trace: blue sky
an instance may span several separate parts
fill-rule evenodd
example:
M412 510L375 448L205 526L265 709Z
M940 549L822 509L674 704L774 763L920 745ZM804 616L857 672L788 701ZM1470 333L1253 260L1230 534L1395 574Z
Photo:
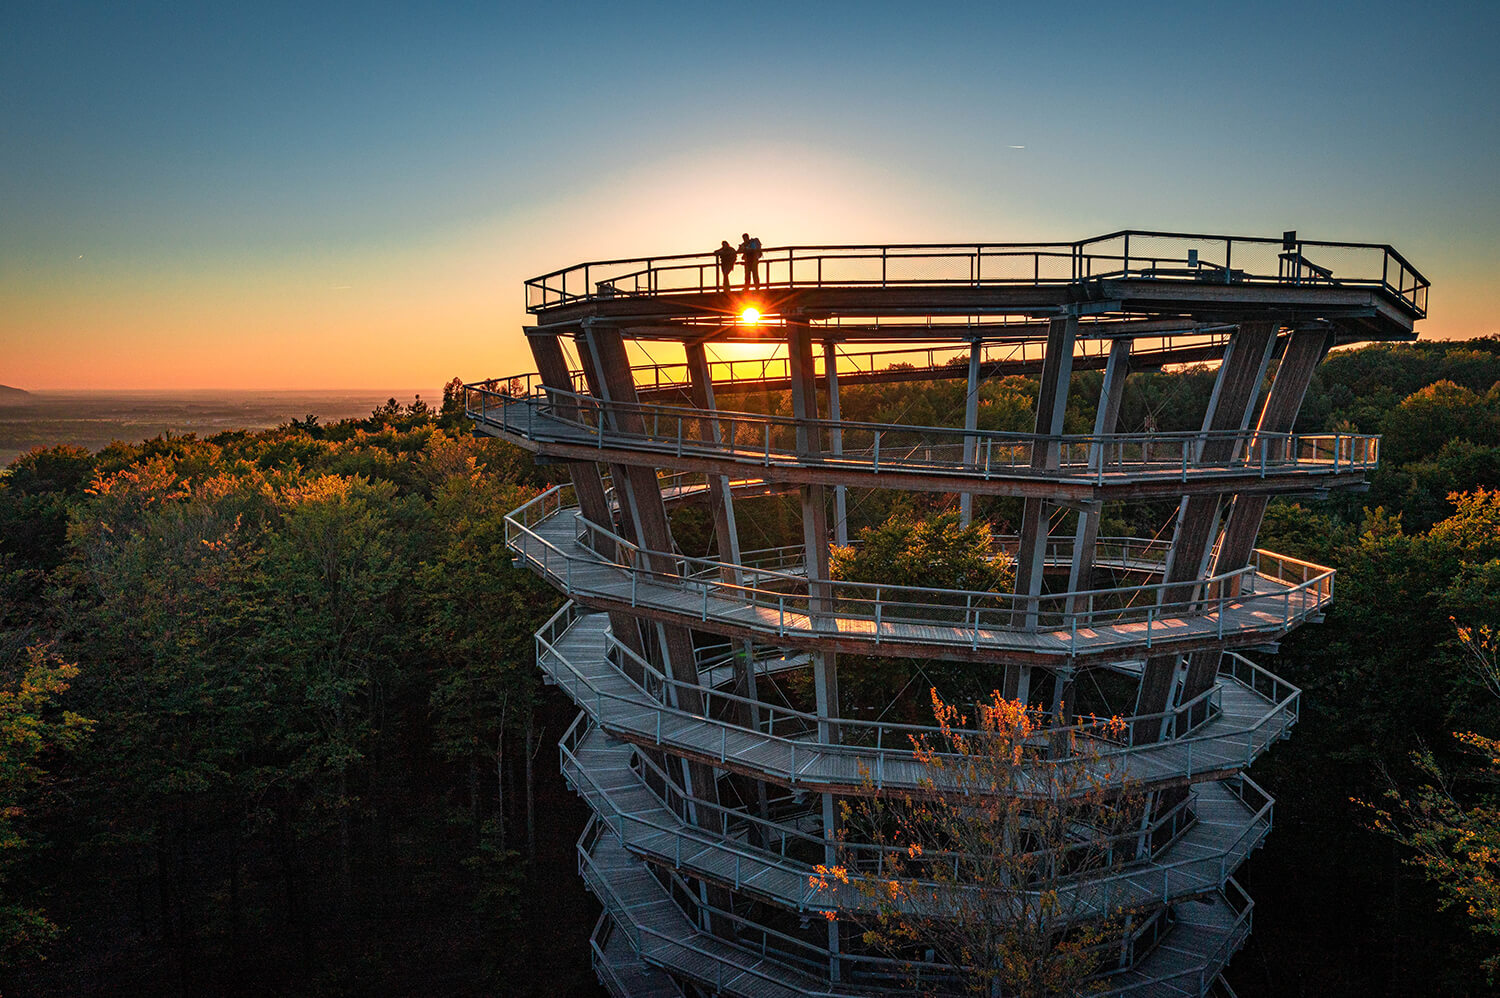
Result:
M1488 306L1499 256L1500 5L1154 5L962 5L860 4L415 6L71 4L15 3L5 11L0 39L0 163L0 382L28 387L387 387L523 370L521 280L584 259L703 250L750 227L768 243L1073 239L1126 226L1275 236L1293 226L1308 238L1391 242L1434 281L1428 336L1500 333Z

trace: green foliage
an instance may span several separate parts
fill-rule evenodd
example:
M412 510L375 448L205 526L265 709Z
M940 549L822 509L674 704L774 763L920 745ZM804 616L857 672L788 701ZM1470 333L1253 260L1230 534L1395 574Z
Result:
M20 894L14 875L35 847L28 837L29 809L48 777L43 761L79 749L92 728L92 722L70 710L61 709L58 702L78 673L76 665L65 663L49 649L33 645L17 663L10 663L0 690L0 970L12 970L19 964L44 957L59 930L45 912Z
M930 689L933 734L914 739L914 760L922 766L921 794L880 795L866 770L863 793L842 801L836 864L817 864L808 885L830 905L826 918L853 923L865 945L906 966L913 994L965 994L1030 998L1085 994L1096 989L1089 980L1125 928L1124 911L1070 888L1071 877L1104 876L1118 864L1115 840L1140 834L1141 796L1123 783L1118 761L1101 756L1097 740L1070 728L1045 740L1046 715L995 693L975 704L973 721ZM1100 734L1117 737L1124 725L1118 720L1100 722ZM933 975L926 952L956 971ZM1024 783L1030 792L1025 797L1014 790Z
M535 750L539 685L532 663L531 634L556 602L551 592L511 565L503 543L502 514L531 497L542 478L522 451L455 426L445 430L420 399L383 407L370 419L323 425L310 417L266 432L164 437L89 454L65 447L25 455L0 479L0 653L47 634L85 665L67 699L98 724L70 779L66 821L53 830L75 862L51 867L51 877L70 881L55 916L85 934L105 927L90 909L115 879L137 898L136 951L170 956L183 992L237 989L215 966L236 967L253 936L271 940L310 980L365 979L353 956L319 941L370 929L416 901L389 884L414 869L435 898L467 894L496 927L532 868L506 847L507 835L534 822L530 783L512 775ZM21 846L0 858L0 922L16 961L35 956L55 927L27 898L52 856ZM443 817L459 802L474 821L474 834L453 841ZM23 832L33 815L5 812ZM62 758L62 729L46 755ZM402 842L421 828L439 833Z
M1384 459L1400 464L1436 453L1452 440L1493 443L1500 428L1500 415L1494 395L1482 395L1449 381L1440 381L1410 395L1387 414L1382 422L1382 455Z
M833 578L845 581L990 592L1007 592L1014 586L1013 560L1006 554L996 551L989 525L981 520L961 527L959 513L949 511L925 519L900 510L880 526L861 530L856 545L833 548L830 567Z
M1425 747L1411 754L1414 769L1427 781L1409 796L1394 786L1385 791L1385 805L1362 804L1376 829L1407 848L1411 862L1442 889L1443 903L1463 912L1471 929L1478 937L1500 937L1500 795L1494 791L1500 784L1500 740L1469 732L1454 733L1454 739L1467 751L1467 778L1488 788L1469 803L1461 800L1456 778L1445 771L1434 753ZM1500 649L1490 626L1477 630L1460 626L1457 631L1461 642L1472 657L1471 664L1491 693L1500 697ZM1500 965L1500 956L1492 953L1483 963L1492 980Z

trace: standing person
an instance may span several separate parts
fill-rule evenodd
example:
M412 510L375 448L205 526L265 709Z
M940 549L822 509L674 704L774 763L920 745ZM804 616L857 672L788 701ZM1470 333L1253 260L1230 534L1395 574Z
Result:
M725 292L731 291L730 276L736 261L737 254L735 248L730 245L727 240L723 240L719 249L715 251L720 271L719 288Z
M762 250L759 238L753 238L747 233L742 233L743 240L738 250L744 263L745 275L744 289L748 290L752 287L760 288L758 265Z

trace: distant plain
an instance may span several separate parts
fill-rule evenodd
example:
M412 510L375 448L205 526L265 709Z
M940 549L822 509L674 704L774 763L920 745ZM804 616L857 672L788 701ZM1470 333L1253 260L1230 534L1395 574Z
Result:
M96 451L114 441L135 443L164 434L209 436L229 430L269 428L314 414L324 424L346 418L366 416L392 396L405 406L418 394L431 406L441 403L441 391L404 389L399 391L226 391L204 390L168 392L150 391L36 391L19 401L8 395L0 403L0 467L35 447L73 444Z

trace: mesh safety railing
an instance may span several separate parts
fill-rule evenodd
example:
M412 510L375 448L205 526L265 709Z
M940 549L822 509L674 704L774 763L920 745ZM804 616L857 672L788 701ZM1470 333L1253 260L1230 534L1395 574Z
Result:
M1071 243L831 245L770 247L759 258L762 290L821 288L932 286L1046 286L1104 279L1201 282L1230 285L1339 286L1381 289L1419 318L1426 315L1429 281L1390 245L1292 239L1128 230ZM718 261L712 252L588 262L526 280L527 308L534 313L569 303L618 297L714 293L720 289Z

